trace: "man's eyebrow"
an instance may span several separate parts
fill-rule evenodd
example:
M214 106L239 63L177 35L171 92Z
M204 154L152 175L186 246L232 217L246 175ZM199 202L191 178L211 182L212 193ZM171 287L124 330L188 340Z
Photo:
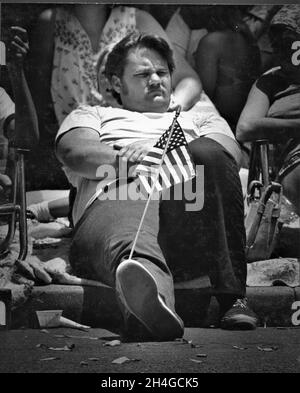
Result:
M138 73L148 71L152 70L151 69L151 67L146 66L144 67L143 66L139 67L140 68L134 70L134 73Z
M134 71L134 75L141 73L152 71L152 67L146 66L140 66L140 68ZM168 67L166 66L160 66L155 68L156 71L163 71L168 70Z

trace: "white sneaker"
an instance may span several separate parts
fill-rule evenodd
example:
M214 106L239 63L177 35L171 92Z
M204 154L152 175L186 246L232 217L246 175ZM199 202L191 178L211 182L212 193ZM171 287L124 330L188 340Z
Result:
M155 280L151 273L138 262L133 260L124 260L118 267L116 271L116 291L119 299L126 309L138 319L147 329L155 339L162 340L171 340L182 337L184 332L184 326L179 316L169 308L168 308L159 294Z

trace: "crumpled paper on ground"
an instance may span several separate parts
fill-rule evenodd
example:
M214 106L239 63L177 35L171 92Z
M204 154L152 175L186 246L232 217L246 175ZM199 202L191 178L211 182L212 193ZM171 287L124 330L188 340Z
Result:
M26 262L37 264L45 269L45 270L51 277L53 284L77 285L101 286L105 285L97 281L84 279L73 275L68 256L71 243L71 230L68 226L67 220L59 219L49 223L39 223L34 220L28 220L28 254L26 258ZM13 307L18 307L24 303L30 294L35 282L28 279L19 274L16 274L14 265L19 253L19 232L17 228L15 236L10 247L10 251L0 262L0 287L12 289ZM0 238L4 238L7 232L7 227L4 225L0 227Z
M296 287L300 285L300 263L299 259L293 258L277 258L268 260L255 262L247 264L247 286L252 287L258 286L262 286L267 287L277 285L283 285L291 287Z

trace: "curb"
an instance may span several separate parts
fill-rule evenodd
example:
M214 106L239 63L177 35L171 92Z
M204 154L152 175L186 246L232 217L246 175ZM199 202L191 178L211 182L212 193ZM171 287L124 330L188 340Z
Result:
M63 310L63 316L78 322L95 327L115 329L122 325L122 317L115 298L114 290L107 286L95 287L64 285L49 285L45 286L34 287L30 297L26 303L12 312L12 328L39 328L35 311L56 309ZM258 316L260 321L259 325L266 327L288 327L292 326L292 315L296 312L292 308L293 303L300 300L300 287L293 288L282 286L275 286L271 287L247 287L248 304ZM176 310L183 320L186 327L207 327L217 324L219 308L216 300L209 288L182 288L175 285L175 292Z

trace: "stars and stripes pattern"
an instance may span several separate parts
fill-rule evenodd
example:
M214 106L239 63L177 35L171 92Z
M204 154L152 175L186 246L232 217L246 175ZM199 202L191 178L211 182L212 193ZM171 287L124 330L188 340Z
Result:
M188 145L183 132L177 120L176 119L173 130L164 158L162 165L160 166L163 154L165 148L171 131L171 127L162 135L151 150L137 167L136 172L142 185L149 194L157 177L155 187L159 192L174 185L188 180L192 178L196 175L195 168L191 155L188 149Z

